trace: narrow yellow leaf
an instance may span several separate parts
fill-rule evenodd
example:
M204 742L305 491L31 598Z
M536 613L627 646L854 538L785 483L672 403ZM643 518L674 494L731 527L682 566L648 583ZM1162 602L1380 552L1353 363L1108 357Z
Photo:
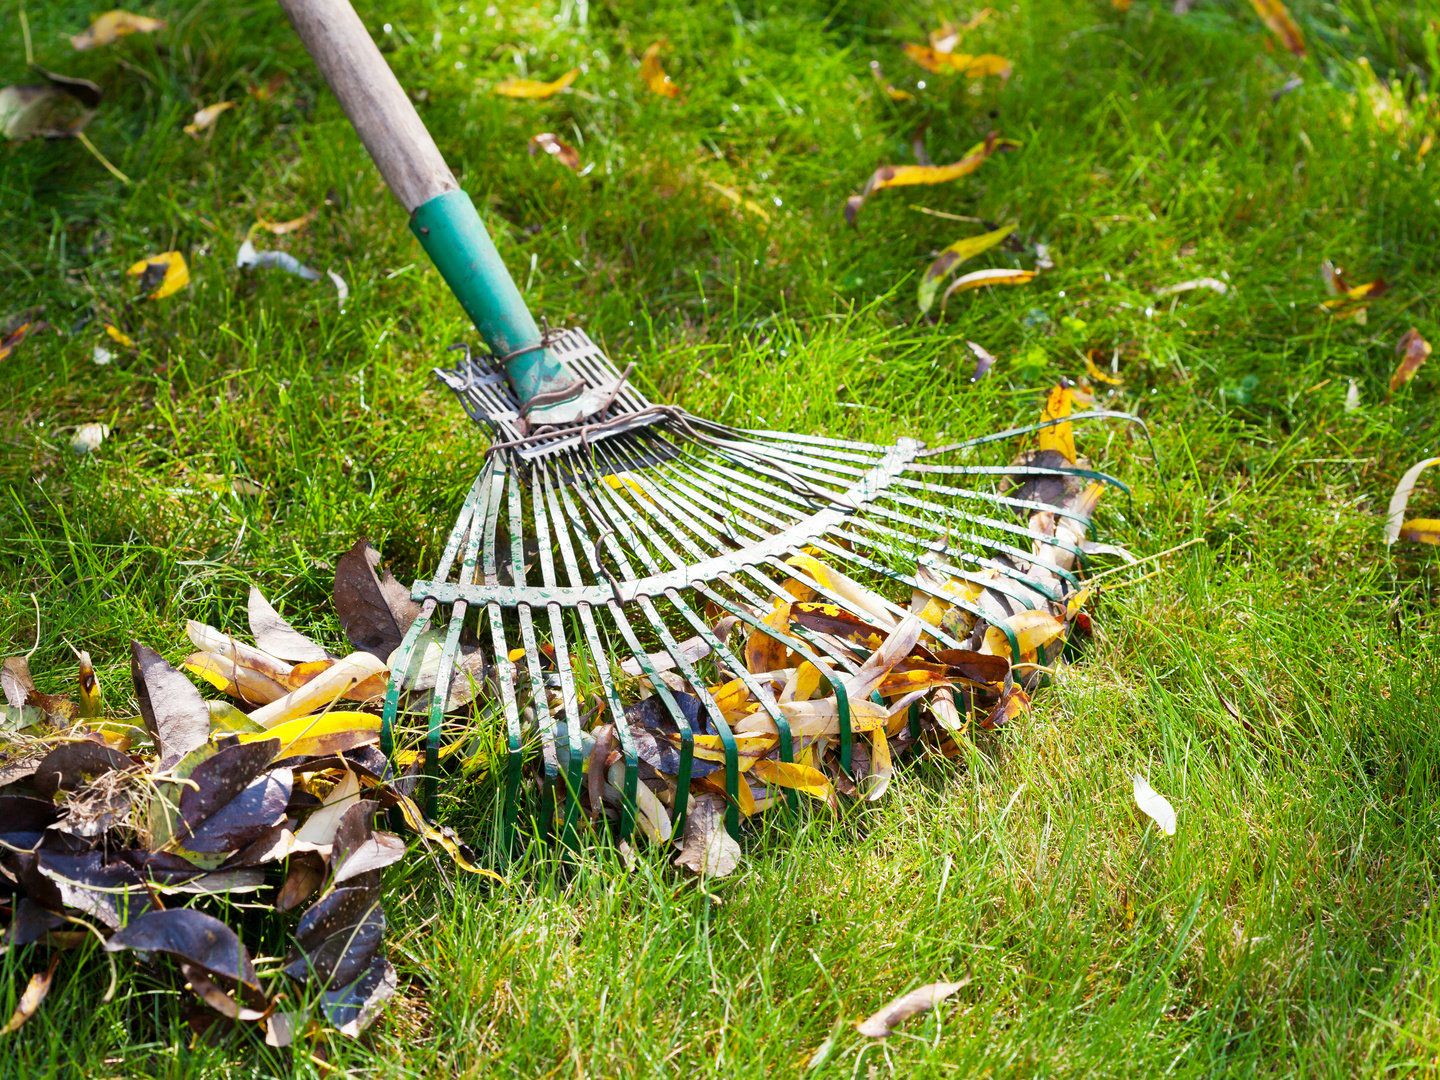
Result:
M544 82L530 79L514 78L504 80L494 86L493 93L502 96L521 99L544 99L554 96L572 84L580 73L578 68L573 68L552 82Z

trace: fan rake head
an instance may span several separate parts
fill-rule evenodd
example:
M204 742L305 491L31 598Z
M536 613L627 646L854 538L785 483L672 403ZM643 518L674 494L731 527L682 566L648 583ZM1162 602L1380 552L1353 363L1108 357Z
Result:
M760 637L815 668L835 712L826 731L837 743L839 769L848 776L855 756L857 711L871 708L848 694L876 643L826 632L827 622L889 631L912 618L936 655L969 656L998 630L1013 660L1025 655L1013 617L1028 611L1060 611L1081 589L1082 542L1093 502L1064 495L1121 482L1046 451L1009 463L985 463L985 444L1012 442L1045 425L1029 425L930 450L912 438L879 445L779 432L740 430L646 401L580 331L552 336L564 358L592 384L616 387L611 405L588 424L530 431L501 374L469 355L454 369L438 372L474 417L492 426L496 439L452 529L435 575L412 589L421 608L395 659L384 711L383 749L423 742L423 774L432 806L446 724L445 698L464 640L478 643L494 664L488 675L506 732L504 827L509 838L521 821L526 754L539 760L540 825L573 840L588 783L592 813L599 810L586 718L605 714L624 772L609 771L620 791L619 831L625 837L635 825L638 785L654 760L654 724L672 733L668 819L682 836L693 780L723 771L729 830L737 828L742 779L736 727L778 734L778 761L791 764L817 730L778 699L774 681L753 670L745 654ZM438 637L440 608L449 607L435 689L425 720L399 711L402 674L423 636ZM739 722L716 684L730 683L760 707ZM914 703L897 742L912 746L920 736L920 704ZM770 619L779 605L803 602L805 619ZM1066 422L1121 414L1096 411L1068 416ZM750 640L738 652L729 639L736 629Z

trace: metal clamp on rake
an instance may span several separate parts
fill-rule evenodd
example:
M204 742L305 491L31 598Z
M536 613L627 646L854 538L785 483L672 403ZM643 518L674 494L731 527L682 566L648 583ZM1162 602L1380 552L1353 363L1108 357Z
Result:
M473 419L490 427L494 445L464 501L433 578L413 586L421 610L394 659L382 725L387 754L399 739L423 741L427 802L433 813L447 693L464 635L488 650L506 735L505 828L513 836L522 813L522 772L527 740L538 744L542 825L573 843L583 801L596 816L610 787L619 792L619 835L629 836L639 816L682 837L697 786L724 797L726 825L734 833L742 809L755 809L753 743L768 746L770 777L808 776L833 755L840 780L857 775L862 756L871 777L890 742L913 746L921 733L918 703L890 718L865 665L883 645L877 631L908 624L925 639L920 663L943 669L954 727L991 683L1003 702L1014 701L1010 661L1046 653L1019 640L1023 613L1061 611L1082 587L1077 573L1091 504L1076 491L1120 483L1050 450L1013 464L972 464L967 453L984 444L1054 425L1053 420L930 451L910 438L885 446L788 433L736 429L648 401L582 330L540 331L474 209L346 0L280 0L410 220L412 229L474 323L490 354L437 372ZM401 677L441 606L449 606L434 692L423 731L399 726ZM745 653L774 647L825 701L818 728L767 672L755 672L728 642L737 627L746 631ZM604 743L586 747L582 699L604 718ZM1007 495L965 486L986 478L1014 485ZM661 763L660 796L640 784L642 760L650 782ZM796 805L796 787L777 780L781 801Z

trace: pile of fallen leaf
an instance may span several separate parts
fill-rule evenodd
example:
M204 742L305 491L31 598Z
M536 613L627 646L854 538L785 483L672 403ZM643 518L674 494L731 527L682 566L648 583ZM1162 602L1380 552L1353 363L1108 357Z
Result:
M484 873L454 834L427 821L410 795L424 759L414 751L380 752L381 706L418 607L363 538L337 562L334 609L355 651L338 657L290 625L256 588L248 596L248 641L199 622L186 626L194 650L177 670L151 648L132 642L133 711L127 693L102 694L90 656L80 653L75 697L41 693L20 655L0 666L5 702L0 738L0 910L9 922L5 944L75 948L98 935L108 951L168 956L198 1003L194 1024L259 1023L277 1046L322 1022L357 1034L395 990L395 974L384 954L380 871L406 854L402 840L373 826L381 808L469 872ZM1027 708L1027 693L1066 640L1084 598L1066 579L1086 544L1086 523L1103 489L1072 474L1015 477L1009 495L1055 508L1030 512L1033 552L996 555L995 566L965 581L944 571L944 550L916 569L921 580L955 604L916 590L907 617L897 618L876 592L807 553L789 560L795 574L762 621L783 636L803 629L816 665L778 639L727 616L712 629L720 641L735 636L746 670L708 687L685 683L666 654L627 661L638 676L625 714L640 760L635 819L652 842L678 847L677 864L702 875L723 876L736 867L740 848L724 819L755 814L794 792L834 805L840 796L877 800L890 781L896 755L920 746L955 757L968 730L997 728ZM614 722L601 712L589 719L582 805L597 829L620 817L625 765ZM260 970L233 926L200 909L207 898L238 895L246 904L296 916L290 953ZM470 735L483 704L494 699L498 664L523 662L523 654L496 659L467 644L444 695L446 716ZM1048 396L1037 444L1014 464L1049 468L1079 466L1068 417L1078 390L1061 385ZM441 643L422 638L395 679L399 717L425 713L435 690ZM661 697L677 701L694 730L690 785L681 797L681 737ZM712 702L734 732L737 785L727 790L726 749L706 705ZM38 1009L55 968L33 980L12 1026ZM964 648L941 648L925 625L941 627ZM844 606L817 600L805 580L845 599ZM226 695L207 701L186 672ZM779 717L788 725L792 754L782 755ZM841 731L840 695L845 695L852 739ZM698 660L705 646L697 637L685 646ZM686 826L678 838L673 823L683 807Z
M746 667L713 686L688 684L665 652L624 664L642 696L624 712L640 763L635 808L637 825L654 843L670 844L682 809L685 822L676 863L702 875L724 876L736 868L740 849L724 819L754 815L797 793L834 806L841 795L876 801L890 784L896 756L920 747L955 758L968 731L996 729L1028 708L1030 690L1058 656L1074 624L1088 625L1080 609L1088 594L1068 581L1082 551L1126 553L1086 542L1087 525L1104 487L1074 474L1012 477L1007 496L1049 507L1028 514L1031 551L995 554L992 567L959 578L942 567L962 561L954 550L938 550L920 562L915 573L929 591L914 590L906 617L897 617L880 593L828 565L817 554L796 554L786 562L795 572L768 611L750 611L764 630L722 613L710 630ZM625 763L616 726L602 715L587 734L585 809L593 821L620 817ZM1081 389L1062 384L1048 394L1035 447L1017 457L1014 466L1061 470L1087 466L1076 454L1069 416ZM689 788L680 780L683 740L666 699L676 703L694 732ZM729 790L724 739L711 717L712 704L734 734L737 783ZM691 665L712 652L698 636L681 645ZM926 628L940 627L964 648L944 648ZM808 645L809 660L767 630ZM843 605L819 599L810 582L845 600ZM848 707L849 735L842 730L842 698ZM789 732L790 754L782 746L781 722ZM557 692L550 712L562 706Z
M356 1035L396 990L395 973L384 953L380 871L406 854L401 838L373 827L377 811L385 809L466 871L484 873L452 834L425 821L379 748L380 715L375 709L390 672L373 650L336 657L291 627L254 589L248 607L253 646L202 623L188 624L196 651L183 667L233 695L240 704L205 699L192 681L149 647L132 641L131 670L138 715L106 710L90 657L81 652L76 699L37 691L25 657L10 657L0 670L6 704L0 734L0 909L8 926L6 947L37 944L64 951L100 937L108 951L172 957L188 989L205 1007L191 1017L198 1030L223 1022L264 1024L267 1041L282 1046L318 1022ZM363 540L340 561L335 594L353 635L381 649L377 617L400 586L374 572L379 556ZM192 905L206 898L235 896L296 916L289 954L260 972L234 927ZM38 1008L55 972L56 963L34 978L10 1027L18 1027ZM365 710L336 707L344 700L369 703Z

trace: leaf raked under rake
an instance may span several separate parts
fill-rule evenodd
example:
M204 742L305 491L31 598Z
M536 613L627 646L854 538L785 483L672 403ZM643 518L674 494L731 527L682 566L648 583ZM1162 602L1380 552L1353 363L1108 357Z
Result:
M1041 671L1057 658L1087 596L1082 574L1092 513L1106 487L1127 488L1075 456L1073 421L1130 417L1100 410L1071 415L1075 391L1062 385L1050 393L1040 422L934 449L905 438L890 446L726 427L673 408L632 403L576 436L542 432L495 446L465 500L433 579L415 583L411 598L421 606L392 660L381 747L412 762L433 812L443 756L465 743L464 724L449 707L458 668L479 649L490 662L469 668L505 732L505 831L532 826L574 844L583 819L613 821L621 839L637 827L653 841L681 846L680 862L711 874L733 866L733 838L743 816L801 799L878 798L888 784L896 756L923 744L952 757L970 728L996 728L1023 710ZM418 666L435 673L428 704L415 707L403 673ZM1030 444L1011 460L993 455L1028 436Z

